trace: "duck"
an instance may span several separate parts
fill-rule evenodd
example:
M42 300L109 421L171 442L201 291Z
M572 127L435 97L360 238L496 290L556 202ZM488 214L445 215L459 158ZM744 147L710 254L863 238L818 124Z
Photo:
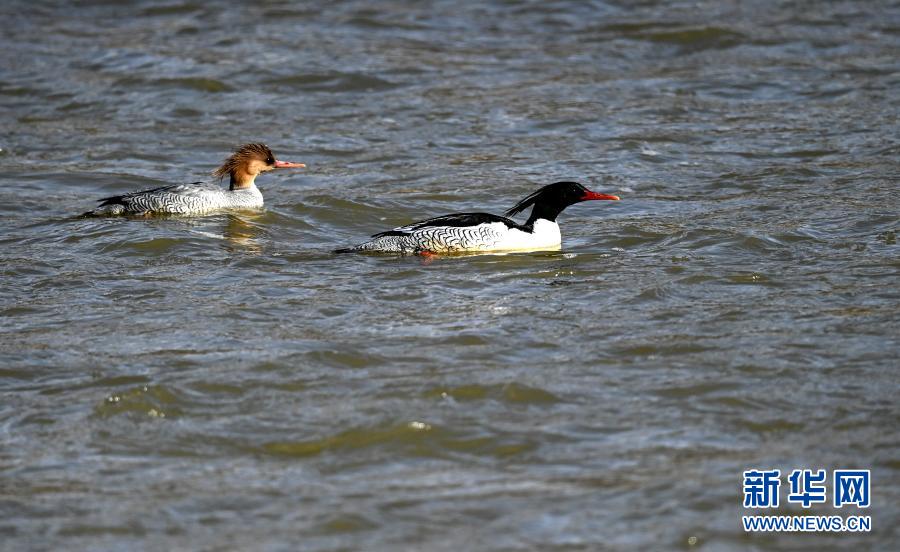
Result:
M432 255L454 253L470 253L517 252L558 250L561 246L561 234L556 218L568 207L581 202L595 200L619 201L619 196L591 191L581 184L573 181L561 181L546 185L521 200L501 216L484 212L455 213L416 222L372 235L370 240L352 247L337 249L334 253L370 252L404 254ZM509 218L522 212L532 206L531 214L524 224L519 224Z
M230 178L229 189L224 189L216 182L198 182L168 185L100 199L97 207L81 216L151 215L156 214L199 215L229 209L260 209L263 205L263 196L254 181L259 174L276 169L305 168L305 164L277 160L269 147L261 143L248 143L237 148L212 174L220 180L226 176Z

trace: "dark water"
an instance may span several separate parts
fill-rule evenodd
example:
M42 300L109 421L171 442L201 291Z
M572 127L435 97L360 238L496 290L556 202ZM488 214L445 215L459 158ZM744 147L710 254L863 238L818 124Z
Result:
M900 5L896 2L254 2L7 2L0 3L0 167L0 542L5 549L620 550L898 549L900 512L898 177L900 173ZM392 226L456 210L502 211L541 184L572 178L624 200L583 204L564 212L562 252L437 259L335 256L328 251ZM873 523L871 534L746 535L742 528L741 472L753 468L871 468L873 503ZM266 211L188 219L72 220L104 195L204 177L235 144L264 140L283 159L307 162L307 171L260 176ZM780 514L831 514L831 508L784 506Z

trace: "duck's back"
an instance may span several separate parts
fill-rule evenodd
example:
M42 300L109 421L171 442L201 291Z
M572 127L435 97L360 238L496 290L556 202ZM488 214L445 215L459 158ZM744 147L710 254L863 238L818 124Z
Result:
M226 190L213 183L205 182L197 182L188 184L169 185L100 199L100 205L90 214L99 215L140 214L152 213L169 214L198 214L220 209L239 208L257 208L263 205L262 195L254 185L244 189Z
M417 222L373 235L373 239L351 248L337 250L338 252L369 251L401 253L418 253L424 251L436 253L510 251L554 249L559 248L560 240L559 229L555 222L541 220L532 226L520 225L508 218L486 213L458 213Z

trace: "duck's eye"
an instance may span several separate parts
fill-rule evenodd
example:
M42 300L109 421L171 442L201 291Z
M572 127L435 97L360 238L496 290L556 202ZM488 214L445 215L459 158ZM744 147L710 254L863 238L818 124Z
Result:
M274 158L270 156L271 157L267 157L265 161L267 165L274 165L275 161Z

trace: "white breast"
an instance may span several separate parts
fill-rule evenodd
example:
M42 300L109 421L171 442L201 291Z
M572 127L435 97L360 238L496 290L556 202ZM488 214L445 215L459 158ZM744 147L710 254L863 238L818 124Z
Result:
M558 223L539 218L533 225L533 232L529 233L516 229L506 229L500 242L496 244L495 249L510 251L531 251L554 250L559 249L561 245L561 235Z

